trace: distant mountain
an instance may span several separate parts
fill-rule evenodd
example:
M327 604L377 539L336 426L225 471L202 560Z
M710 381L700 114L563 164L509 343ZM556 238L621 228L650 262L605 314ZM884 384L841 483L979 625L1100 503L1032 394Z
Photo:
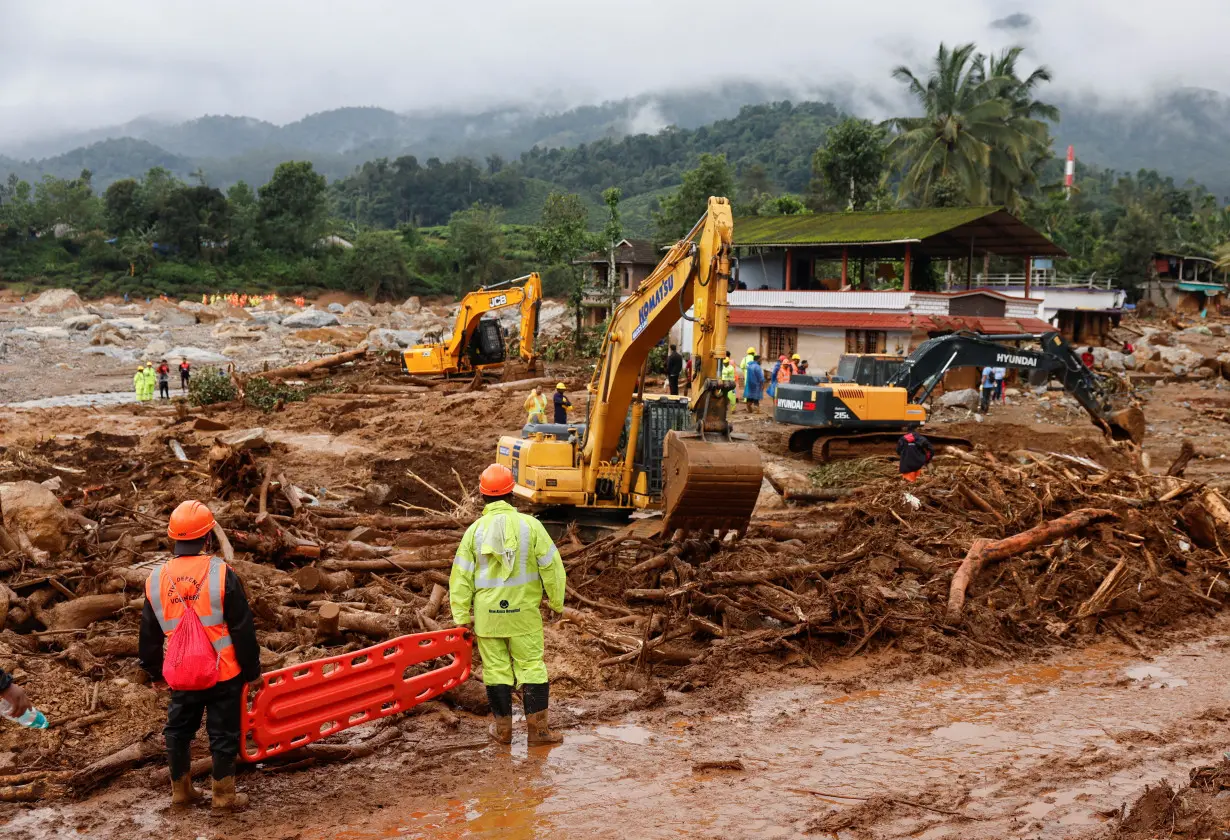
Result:
M1144 102L1118 103L1089 98L1057 100L1063 118L1054 131L1057 156L1063 156L1069 143L1073 145L1079 161L1130 173L1140 169L1153 169L1182 183L1188 179L1204 185L1224 202L1230 199L1230 96L1209 89L1181 88Z
M189 158L171 153L146 141L127 137L104 140L51 157L36 161L22 162L0 156L0 179L6 178L11 171L32 183L47 174L62 178L75 178L86 168L93 173L93 182L100 191L114 181L129 177L137 177L154 167L164 167L182 178L197 168Z

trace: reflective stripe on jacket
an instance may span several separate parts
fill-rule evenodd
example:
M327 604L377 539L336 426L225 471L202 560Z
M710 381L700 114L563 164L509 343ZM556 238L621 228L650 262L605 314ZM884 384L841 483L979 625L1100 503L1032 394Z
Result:
M449 596L454 622L458 624L470 623L472 612L475 634L488 637L508 637L542 631L542 621L538 608L545 590L550 608L557 613L563 610L566 575L559 553L542 524L532 516L519 512L505 501L487 504L482 515L466 532L457 550L450 575ZM500 516L503 520L505 553L503 561L482 548Z
M219 682L239 676L241 670L236 657L223 612L227 566L223 560L215 556L178 556L155 569L147 580L145 595L164 634L168 635L175 630L189 603L197 614L212 645L219 654Z

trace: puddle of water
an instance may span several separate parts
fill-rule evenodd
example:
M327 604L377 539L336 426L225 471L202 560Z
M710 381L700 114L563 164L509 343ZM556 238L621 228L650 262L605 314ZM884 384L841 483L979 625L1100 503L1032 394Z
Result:
M1142 665L1128 669L1124 672L1127 677L1138 682L1147 682L1150 689L1165 688L1178 688L1188 685L1188 680L1173 675L1158 665Z
M952 741L985 743L991 741L1005 741L1005 733L993 727L971 723L966 721L958 721L949 725L935 729L932 733L935 737Z
M70 395L1 404L6 407L24 409L55 408L71 408L127 404L136 402L135 392L114 392L89 394Z
M640 745L645 745L651 742L656 736L653 732L641 726L626 724L615 726L600 726L595 728L593 732L602 737L612 738L626 743Z

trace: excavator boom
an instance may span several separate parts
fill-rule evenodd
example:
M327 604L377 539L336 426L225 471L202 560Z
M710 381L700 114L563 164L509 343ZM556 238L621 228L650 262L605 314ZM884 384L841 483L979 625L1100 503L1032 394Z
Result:
M483 319L486 314L515 306L519 307L521 315L519 349L521 365L533 372L536 361L534 350L542 292L540 274L533 274L487 286L467 294L461 301L451 336L446 340L418 344L407 349L403 355L403 369L415 375L445 375L466 374L499 366L505 363L504 338L497 319Z
M611 510L664 509L666 529L678 527L744 531L762 484L759 451L751 444L735 439L727 418L732 383L721 380L719 367L725 355L731 270L732 215L728 199L710 197L706 214L686 237L673 246L653 272L613 311L589 388L587 423L567 426L527 426L520 437L501 437L496 459L512 468L517 481L514 493L535 504ZM693 348L694 378L689 399L645 393L645 376L649 355L690 308L694 311Z

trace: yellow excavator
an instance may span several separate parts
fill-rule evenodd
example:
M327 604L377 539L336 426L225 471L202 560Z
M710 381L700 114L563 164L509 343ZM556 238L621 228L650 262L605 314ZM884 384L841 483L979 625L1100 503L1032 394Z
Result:
M542 297L542 284L538 272L526 276L483 287L466 295L462 300L450 338L446 342L441 335L428 337L435 339L409 348L403 352L402 367L406 373L423 376L442 376L467 375L504 366L507 375L510 365L506 366L505 336L497 318L483 318L485 314L519 305L521 316L519 341L520 375L534 375L538 363L534 349Z
M733 225L731 206L726 198L710 197L707 212L686 237L673 246L653 272L614 310L588 390L587 422L580 424L538 424L525 426L520 437L504 436L498 442L497 461L511 468L516 480L514 494L540 508L559 508L566 518L576 519L581 512L626 514L643 509L663 509L665 534L676 528L745 532L763 481L760 454L755 445L734 436L727 416L733 382L721 380L719 367L726 351ZM649 353L692 308L694 375L690 398L646 393L645 382Z

